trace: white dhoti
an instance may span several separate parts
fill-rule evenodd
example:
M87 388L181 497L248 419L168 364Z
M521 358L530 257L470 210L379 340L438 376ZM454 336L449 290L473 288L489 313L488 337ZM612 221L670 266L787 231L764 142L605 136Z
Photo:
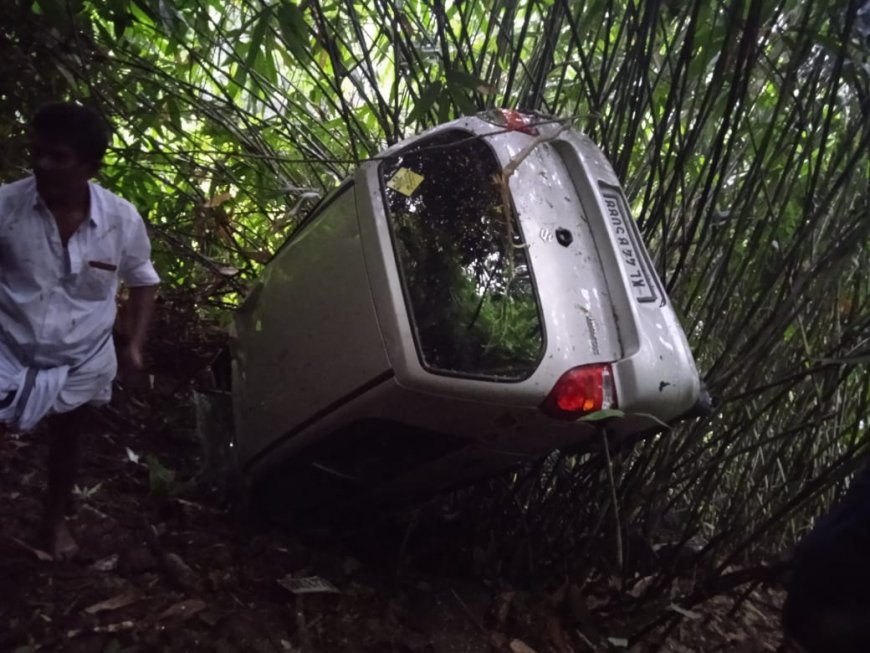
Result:
M109 334L83 361L70 365L61 364L53 367L49 365L25 366L0 339L0 422L22 431L30 430L47 414L68 412L85 404L96 405L107 404L111 398L112 382L117 372L117 362L112 338Z

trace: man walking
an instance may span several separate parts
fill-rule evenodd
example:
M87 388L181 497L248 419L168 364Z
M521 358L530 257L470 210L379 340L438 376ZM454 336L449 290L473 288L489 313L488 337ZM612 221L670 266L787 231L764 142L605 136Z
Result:
M108 402L119 361L122 372L141 369L143 345L159 279L150 260L150 244L143 221L132 205L89 180L96 174L109 143L110 129L98 113L77 104L61 103L42 107L32 119L30 136L33 175L0 187L0 432L5 424L27 431L46 416L49 441L48 483L44 519L46 546L55 559L71 558L79 549L64 517L77 473L82 433L87 430L92 408ZM115 301L119 278L129 289L129 338L117 357L111 336L117 310Z

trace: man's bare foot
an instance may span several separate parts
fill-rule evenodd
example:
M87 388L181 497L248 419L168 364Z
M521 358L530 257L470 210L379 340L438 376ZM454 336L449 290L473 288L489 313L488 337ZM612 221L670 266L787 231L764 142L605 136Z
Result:
M46 540L47 552L52 556L55 561L63 561L72 559L79 553L79 547L73 536L65 519L61 518L60 520L56 520L46 526Z

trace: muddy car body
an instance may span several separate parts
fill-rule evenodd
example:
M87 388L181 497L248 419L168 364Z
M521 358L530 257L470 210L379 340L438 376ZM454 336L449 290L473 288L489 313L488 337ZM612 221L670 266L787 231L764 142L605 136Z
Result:
M251 479L293 465L386 495L444 488L497 471L558 448L581 449L600 438L600 430L582 417L610 408L626 413L607 421L608 437L623 438L687 414L703 395L688 343L634 224L618 179L604 155L587 137L559 123L503 111L491 116L458 119L398 144L362 166L308 216L271 261L235 318L233 392L237 456Z

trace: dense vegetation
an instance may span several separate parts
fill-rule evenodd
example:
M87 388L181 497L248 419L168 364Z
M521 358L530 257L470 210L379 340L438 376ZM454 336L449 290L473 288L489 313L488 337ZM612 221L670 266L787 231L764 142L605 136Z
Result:
M730 568L758 563L784 551L830 501L868 446L870 409L870 204L870 5L857 1L780 0L493 0L489 2L274 0L28 0L9 10L2 32L5 73L0 80L0 180L9 181L23 172L26 116L43 100L69 96L100 106L117 124L117 136L101 180L138 206L150 222L168 294L179 291L207 317L220 317L311 203L367 157L412 132L446 119L491 107L523 107L573 119L611 158L683 322L708 386L720 403L712 418L671 431L632 448L553 460L507 488L501 480L479 491L473 523L487 532L493 569L522 578L557 571L581 580L603 572L630 589L639 576L655 575L627 599L645 606L676 601L686 606L725 585ZM683 562L688 541L703 580L693 592L673 597L662 591Z

